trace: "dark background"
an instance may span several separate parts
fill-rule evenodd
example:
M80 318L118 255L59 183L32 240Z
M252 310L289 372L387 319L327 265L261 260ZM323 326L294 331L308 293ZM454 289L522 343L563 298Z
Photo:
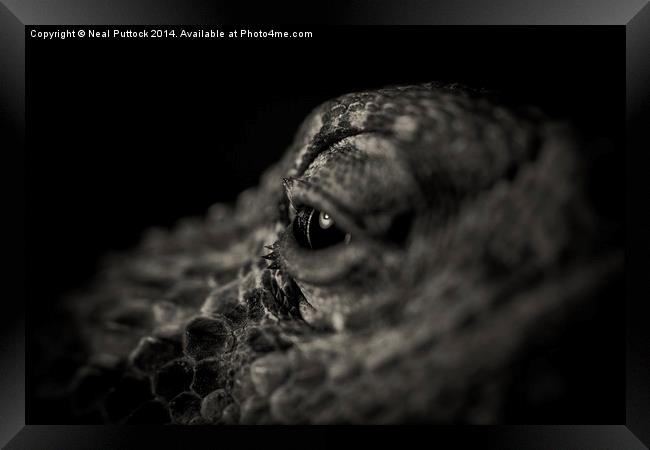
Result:
M551 115L572 120L596 146L622 143L625 100L624 30L609 27L353 28L283 27L286 31L314 31L314 38L289 40L41 40L27 38L27 104L26 211L28 334L36 333L60 295L82 284L94 273L99 258L108 251L124 249L136 243L143 229L153 225L169 226L185 215L200 215L215 201L230 201L243 189L255 184L262 171L282 154L304 116L319 103L339 94L391 84L440 80L499 90L516 103L540 105ZM602 307L582 325L571 331L573 347L557 358L589 356L602 363L575 372L572 397L548 411L514 411L511 422L623 423L623 293L615 289L604 294ZM608 174L592 191L610 217L622 217L623 159L623 148L593 170ZM28 403L27 423L57 423L52 414Z

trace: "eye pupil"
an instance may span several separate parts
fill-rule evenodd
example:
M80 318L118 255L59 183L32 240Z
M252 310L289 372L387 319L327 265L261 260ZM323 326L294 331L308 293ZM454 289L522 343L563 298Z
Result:
M307 206L298 208L292 224L294 237L298 243L303 247L311 249L319 249L331 246L346 241L346 234L335 225L335 220L327 213ZM318 215L318 220L316 220L316 215Z

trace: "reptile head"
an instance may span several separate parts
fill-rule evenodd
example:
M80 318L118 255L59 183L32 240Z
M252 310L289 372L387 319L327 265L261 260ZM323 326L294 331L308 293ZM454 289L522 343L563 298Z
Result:
M82 414L94 413L111 422L240 423L297 423L438 421L489 422L499 421L517 366L540 335L548 336L561 320L569 320L621 266L620 251L598 247L602 227L584 194L585 156L568 128L531 111L523 113L499 104L481 93L453 86L427 84L348 94L321 105L305 120L285 157L265 174L259 187L242 193L234 208L215 204L205 220L183 221L173 231L153 230L133 252L108 261L98 280L85 295L70 302L85 349L84 366L72 384L74 404Z
M468 220L479 228L499 221L496 209L479 216L473 205L496 195L495 190L516 187L518 170L523 167L533 171L540 146L571 147L567 130L543 125L540 115L518 115L466 88L428 84L346 95L321 105L304 123L288 158L291 162L284 179L285 195L280 205L286 228L273 248L275 264L295 280L304 296L299 302L302 317L312 325L339 330L344 329L350 318L372 315L384 307L399 308L394 300L420 284L440 267L448 266L458 253L465 254L464 265L473 262L484 264L489 259L502 259L488 264L492 269L496 264L512 272L525 261L503 261L506 256L494 254L491 244L514 248L529 245L528 263L543 253L558 251L560 236L539 226L534 219L510 218L523 221L519 225L547 234L543 249L522 241L522 236L476 236L476 230L458 242L460 249L440 248L458 221ZM568 174L571 156L559 154L554 166L553 184ZM500 200L504 204L523 194L513 191L510 198ZM566 208L560 204L550 205L553 200L547 199L547 208ZM527 207L518 212L527 216L536 213ZM466 249L470 242L476 242L470 253ZM473 211L473 216L467 220L465 211ZM551 264L537 259L538 264Z

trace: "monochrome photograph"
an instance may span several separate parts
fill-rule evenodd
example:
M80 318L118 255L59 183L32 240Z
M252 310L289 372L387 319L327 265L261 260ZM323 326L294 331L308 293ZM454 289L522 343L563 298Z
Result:
M27 27L26 100L29 129L26 144L27 328L27 423L41 424L295 425L518 424L620 423L625 420L624 255L625 67L619 53L626 33L611 27L380 27L82 26Z

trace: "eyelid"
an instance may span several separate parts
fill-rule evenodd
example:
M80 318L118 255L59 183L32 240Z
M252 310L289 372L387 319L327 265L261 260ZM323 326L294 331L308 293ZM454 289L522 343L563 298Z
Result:
M305 249L298 244L291 232L283 232L278 242L278 255L285 269L296 279L316 285L327 285L347 275L353 267L357 266L365 261L373 254L371 249L365 247L354 239L351 244L345 245L341 244L317 250ZM336 261L336 264L314 264L314 257L327 261Z
M294 168L291 174L303 174L304 172L322 152L329 148L340 144L344 141L359 135L372 134L378 134L390 136L391 132L385 130L380 128L369 128L361 129L346 127L334 131L325 133L324 135L320 136L317 143L312 141L312 146L303 157L299 166Z

